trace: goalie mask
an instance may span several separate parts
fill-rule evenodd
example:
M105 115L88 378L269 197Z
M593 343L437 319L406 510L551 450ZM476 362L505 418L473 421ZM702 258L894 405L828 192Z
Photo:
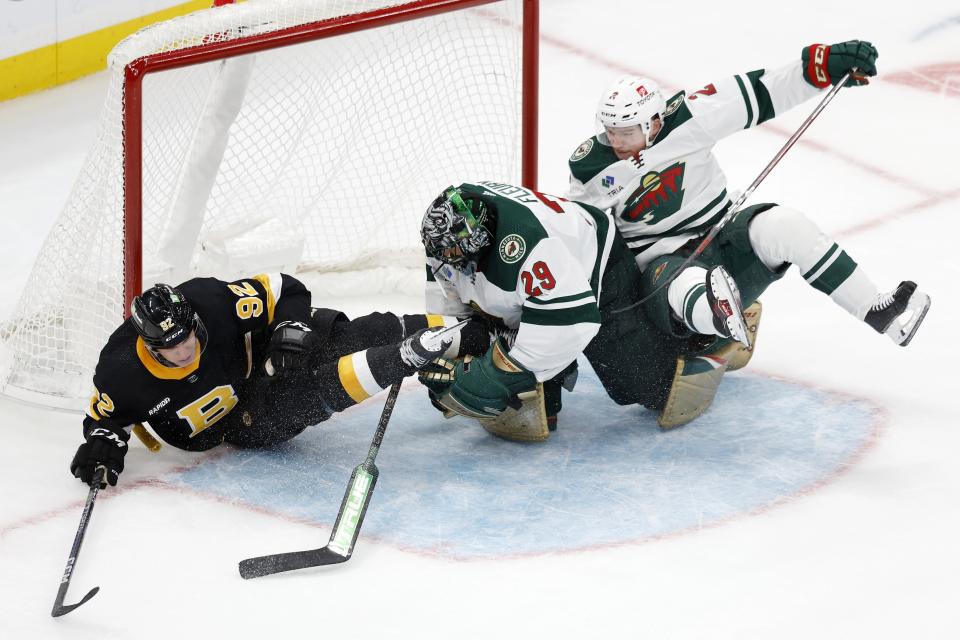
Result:
M491 230L493 219L491 206L475 194L463 193L460 189L450 186L433 201L423 217L421 228L421 236L427 255L459 270L463 271L469 263L475 262L492 241Z
M603 94L597 108L597 118L599 127L598 138L603 143L612 146L609 136L629 135L635 132L638 137L642 134L645 148L652 145L658 132L651 133L656 121L662 121L665 104L665 100L657 83L647 78L631 76L623 76L610 86Z
M135 297L131 305L131 319L137 332L152 351L174 347L188 338L191 331L195 331L203 347L206 342L206 334L203 324L188 301L178 289L165 284L156 284L139 296Z

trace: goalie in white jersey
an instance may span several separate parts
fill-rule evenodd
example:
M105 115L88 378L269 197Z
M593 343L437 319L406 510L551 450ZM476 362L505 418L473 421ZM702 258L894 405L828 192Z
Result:
M758 125L818 95L851 71L847 86L865 85L876 72L877 51L870 43L856 40L829 46L818 44L803 49L801 59L774 70L763 69L728 77L689 93L681 92L665 100L655 82L639 77L623 77L603 93L597 113L601 131L579 146L568 161L571 172L569 198L611 210L616 223L644 273L644 293L653 292L659 279L672 275L731 206L726 179L711 149L719 140L738 131ZM794 263L810 285L826 294L849 313L904 347L912 339L929 307L930 298L907 280L891 293L880 293L864 272L842 248L799 211L769 202L741 209L697 259L645 305L648 315L662 330L678 335L692 333L742 336L745 325L735 307L726 322L720 324L707 294L710 284L706 271L713 265L723 265L731 278L729 284L745 308Z
M560 384L575 370L577 355L584 352L609 395L619 404L639 404L661 412L671 401L679 355L692 352L699 346L657 330L641 310L614 315L611 311L639 299L641 273L608 214L594 207L494 181L449 187L429 206L420 229L427 256L427 308L430 313L460 316L479 313L515 337L512 341L499 337L483 357L455 365L444 363L420 378L435 393L435 400L449 411L482 419L496 418L543 382L544 422L560 409ZM498 431L485 424L493 433L514 439L538 440L547 437L547 426L523 433ZM685 411L660 423L668 427L691 420L698 412Z

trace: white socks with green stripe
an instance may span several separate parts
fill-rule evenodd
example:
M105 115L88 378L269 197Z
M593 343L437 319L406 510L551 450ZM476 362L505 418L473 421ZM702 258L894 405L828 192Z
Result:
M775 270L787 262L797 265L802 276L811 286L828 295L840 306L861 321L878 299L878 289L862 270L840 247L801 212L785 207L777 206L754 217L749 226L749 238L755 253L768 268Z
M912 338L930 306L930 297L910 282L903 282L894 293L882 294L859 266L830 238L802 213L785 207L776 206L755 216L749 226L750 243L758 258L772 271L788 263L795 264L808 284L827 295L850 314L891 338L895 343L906 346ZM689 267L669 285L668 298L671 309L692 331L703 334L725 335L724 328L715 322L718 315L708 299L705 278L707 270L700 267ZM740 298L731 280L731 300ZM730 327L730 335L737 340L737 327Z
M715 266L708 269L697 267L687 267L668 287L668 300L672 310L684 323L689 329L697 333L731 338L743 344L747 347L751 346L742 310L740 295L736 283L722 266Z
M706 292L706 268L692 266L687 268L676 277L670 284L668 290L668 298L669 304L676 317L680 319L693 332L708 335L720 335L714 324L714 315L710 307Z

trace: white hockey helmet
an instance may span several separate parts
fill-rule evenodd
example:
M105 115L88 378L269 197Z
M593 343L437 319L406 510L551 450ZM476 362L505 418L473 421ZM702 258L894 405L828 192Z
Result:
M651 134L652 122L654 118L662 119L666 105L665 100L657 83L649 78L634 76L621 76L603 92L597 108L597 120L601 130L598 136L601 142L606 142L606 128L623 128L633 126L639 126L643 132L648 146L654 142Z

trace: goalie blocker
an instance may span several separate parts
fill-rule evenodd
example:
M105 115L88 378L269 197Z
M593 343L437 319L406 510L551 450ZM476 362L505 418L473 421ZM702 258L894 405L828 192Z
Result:
M458 362L440 358L421 370L420 381L430 389L431 399L447 418L458 414L476 418L488 432L508 440L523 442L536 442L546 440L550 432L544 399L544 386L528 371L509 357L504 339L499 336L483 357L473 358L469 356ZM463 374L474 370L476 375L468 376Z

